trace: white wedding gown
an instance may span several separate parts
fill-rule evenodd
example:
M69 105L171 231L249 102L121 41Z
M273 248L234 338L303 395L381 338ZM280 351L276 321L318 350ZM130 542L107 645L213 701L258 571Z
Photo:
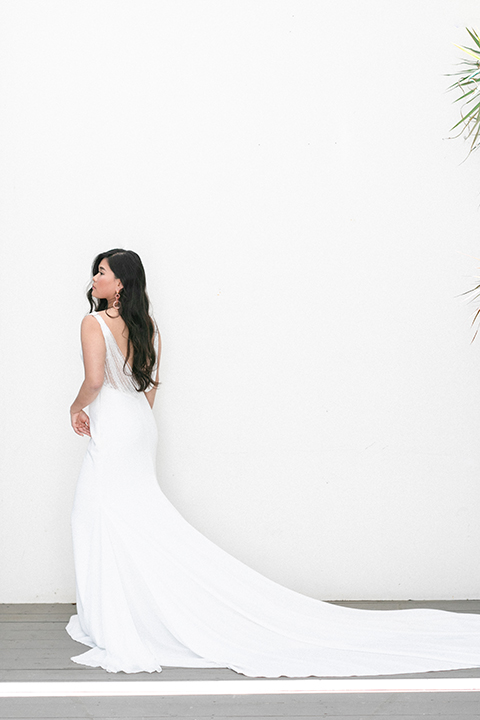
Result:
M340 676L409 673L480 666L480 616L432 610L374 611L346 608L315 600L276 584L227 554L188 524L166 498L157 484L155 465L157 432L152 411L144 393L136 392L130 378L123 371L123 357L108 326L96 312L106 343L105 383L90 408L91 438L78 482L72 518L77 589L77 614L70 619L67 629L72 638L92 648L72 660L79 663L113 672L161 671L162 666L201 668L230 668L248 676L271 677Z

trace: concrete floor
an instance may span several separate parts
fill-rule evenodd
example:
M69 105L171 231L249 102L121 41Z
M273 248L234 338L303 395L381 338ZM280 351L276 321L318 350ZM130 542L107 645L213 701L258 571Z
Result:
M40 718L149 718L236 719L271 720L275 718L330 718L354 720L364 718L397 718L407 720L438 717L444 720L480 718L480 692L358 692L322 694L276 694L277 685L271 694L250 694L125 697L0 697L0 716L1 720ZM64 629L70 615L76 611L73 605L53 604L49 605L0 605L0 693L4 682L93 682L123 683L183 681L231 681L242 683L253 681L228 670L165 668L161 674L110 674L100 669L82 667L70 661L70 656L80 653L83 647L70 639ZM349 606L375 608L434 607L456 611L480 613L480 601L442 601L444 602L340 603ZM468 670L397 676L395 680L413 678L442 679L446 687L452 678L480 678L480 668Z

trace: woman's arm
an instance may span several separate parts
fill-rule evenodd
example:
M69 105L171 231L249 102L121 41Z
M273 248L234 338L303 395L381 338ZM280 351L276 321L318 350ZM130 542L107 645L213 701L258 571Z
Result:
M158 343L156 363L156 372L155 381L158 382L159 376L159 371L161 351L161 339L160 334L157 330L158 334ZM152 389L145 393L146 396L151 408L153 408L154 403L157 390L157 387L152 388Z
M104 368L106 351L104 338L98 321L91 315L83 319L81 327L81 337L83 357L85 372L85 378L80 388L79 392L70 409L72 427L78 435L90 435L89 418L83 409L95 399L99 393L104 381Z

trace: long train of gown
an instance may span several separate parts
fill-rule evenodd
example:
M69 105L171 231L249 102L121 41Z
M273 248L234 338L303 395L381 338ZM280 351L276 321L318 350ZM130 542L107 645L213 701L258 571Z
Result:
M91 438L78 482L72 516L77 590L77 615L72 617L66 629L72 638L92 648L72 660L113 672L161 671L162 666L191 667L227 667L248 676L267 677L343 676L422 672L480 666L480 616L432 610L369 611L341 607L309 598L267 579L220 549L186 522L159 489L155 469L157 432L152 411L144 393L135 392L131 379L123 371L123 357L104 319L95 314L102 328L107 350L104 385L90 408Z

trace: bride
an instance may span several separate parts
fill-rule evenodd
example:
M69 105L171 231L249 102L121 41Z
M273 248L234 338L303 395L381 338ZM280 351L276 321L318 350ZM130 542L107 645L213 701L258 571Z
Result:
M78 613L71 618L66 629L73 639L90 647L73 661L113 672L161 671L162 667L230 668L245 675L265 677L340 676L423 672L480 666L480 616L432 610L369 611L341 607L309 598L272 582L226 553L190 526L164 496L157 482L155 468L157 432L152 411L158 380L160 336L149 311L144 268L136 252L116 249L99 254L94 261L92 286L87 294L92 312L82 320L81 334L85 379L70 410L74 432L91 437L78 481L72 517Z

